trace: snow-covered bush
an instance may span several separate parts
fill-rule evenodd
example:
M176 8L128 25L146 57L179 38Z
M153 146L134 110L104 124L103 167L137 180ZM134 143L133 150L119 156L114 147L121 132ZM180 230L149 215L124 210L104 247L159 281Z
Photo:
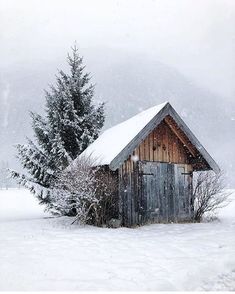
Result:
M230 194L225 188L223 173L216 174L212 171L207 171L205 172L199 172L195 173L194 178L194 187L193 191L194 203L194 220L200 222L206 213L210 213L210 218L218 209L223 207L227 205L228 203L227 199Z
M53 209L50 211L55 214L71 216L75 216L78 221L82 223L87 222L89 216L88 214L92 207L97 205L98 201L96 194L95 176L97 168L92 167L90 158L83 157L78 159L71 163L71 165L59 174L52 190L52 199Z
M72 162L70 166L60 173L54 185L52 195L52 203L53 209L50 210L55 214L60 215L74 216L76 220L81 223L87 223L99 226L107 223L112 217L116 217L116 206L117 202L116 191L116 181L109 173L105 172L102 168L95 166L94 161L89 157L80 157Z

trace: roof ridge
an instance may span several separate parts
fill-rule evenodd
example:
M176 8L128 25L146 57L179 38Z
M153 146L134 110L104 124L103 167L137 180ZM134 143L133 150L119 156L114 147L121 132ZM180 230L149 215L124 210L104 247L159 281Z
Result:
M165 102L155 105L145 109L145 110L139 112L125 120L112 126L105 130L103 132L101 135L105 133L107 131L115 127L123 124L130 120L131 120L136 117L139 116L144 115L144 113L145 113L151 109L156 108L161 106L162 109L165 105L170 104L169 101L165 101ZM158 113L157 111L156 114Z

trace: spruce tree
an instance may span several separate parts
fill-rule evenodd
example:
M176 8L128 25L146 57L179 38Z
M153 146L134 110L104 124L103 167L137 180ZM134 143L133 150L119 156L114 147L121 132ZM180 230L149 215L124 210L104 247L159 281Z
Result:
M94 93L94 87L90 82L90 78L89 74L85 72L85 67L83 64L83 59L78 53L76 45L72 49L72 54L68 55L67 59L70 70L69 75L62 71L56 76L56 82L55 86L50 86L50 90L45 92L46 98L45 113L44 117L36 113L31 112L32 124L35 140L28 139L28 144L23 145L19 144L16 146L18 153L18 157L23 167L26 171L26 174L21 174L17 172L12 172L12 176L22 185L29 189L40 201L40 203L46 204L48 209L52 208L51 197L51 188L59 173L63 170L91 143L96 139L104 123L104 104L94 105L93 101Z

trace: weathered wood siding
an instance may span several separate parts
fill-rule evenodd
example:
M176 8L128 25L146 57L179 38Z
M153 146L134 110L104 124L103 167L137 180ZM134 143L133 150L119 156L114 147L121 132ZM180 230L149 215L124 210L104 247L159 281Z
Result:
M165 120L145 138L119 169L119 209L122 220L124 226L133 226L150 222L165 222L189 220L192 215L192 177L191 173L193 169L190 162L195 150L190 144L177 129L170 120Z
M132 226L155 222L172 222L187 221L192 219L193 210L192 189L192 170L190 165L184 164L173 164L157 162L144 161L140 161L134 165L134 169L130 172L125 172L124 170L120 170L119 176L120 178L119 182L120 204L120 215L124 226Z
M174 163L185 163L185 164L189 163L192 156L186 146L182 142L170 128L168 124L164 120L153 132L149 134L146 138L135 150L133 155L137 155L142 162L143 160L150 161L171 162Z
M123 174L127 173L132 172L136 161L150 161L163 162L183 164L191 164L192 155L187 148L177 136L173 132L168 125L164 119L163 122L151 133L142 142L134 151L129 157L123 164L121 168Z
M189 220L192 218L192 190L192 176L190 166L183 164L175 164L152 162L140 162L140 177L142 176L143 183L140 188L144 204L143 217L142 223L151 222L173 222Z

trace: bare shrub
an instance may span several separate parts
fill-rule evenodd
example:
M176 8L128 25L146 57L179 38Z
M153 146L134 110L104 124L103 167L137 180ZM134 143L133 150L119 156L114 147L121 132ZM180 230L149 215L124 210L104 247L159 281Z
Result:
M194 186L193 190L194 204L194 220L200 222L205 213L214 213L220 208L225 207L228 203L228 197L231 193L225 190L225 186L223 173L216 174L212 171L205 172L197 172L194 176Z
M111 171L104 167L101 167L96 173L96 192L97 198L99 202L96 208L96 215L95 213L96 218L97 219L93 220L93 223L99 226L106 225L110 220L110 219L114 218L118 219L119 217L118 204L118 192L117 194L118 180L117 175L116 173Z
M95 205L99 201L96 197L95 176L96 168L93 168L91 159L83 157L73 162L70 166L60 173L55 182L53 189L52 197L53 211L55 214L71 216L75 216L77 220L84 224L87 220L91 204Z
M54 214L70 216L76 217L73 223L77 221L81 223L87 223L99 226L106 224L109 219L115 215L115 210L117 203L116 188L117 183L116 178L114 178L111 171L108 171L101 167L97 167L95 161L89 157L87 158L83 157L76 160L58 176L53 188L53 201L52 205Z

